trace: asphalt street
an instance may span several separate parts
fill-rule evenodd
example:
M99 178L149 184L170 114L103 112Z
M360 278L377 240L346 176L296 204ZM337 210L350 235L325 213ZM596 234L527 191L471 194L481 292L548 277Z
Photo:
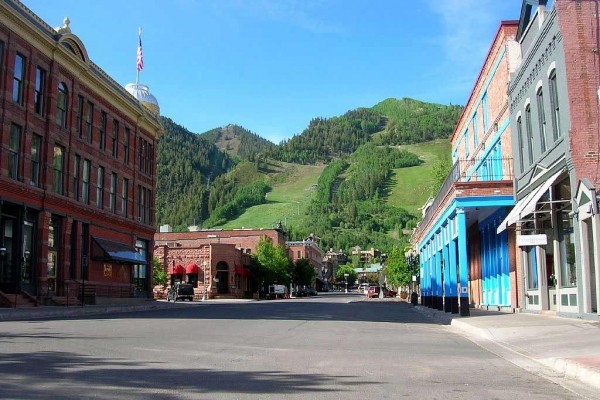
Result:
M357 294L331 293L312 298L239 303L190 303L144 312L30 321L0 322L0 399L150 399L401 399L581 399L575 392L518 367L418 313L407 303L387 300L362 301Z

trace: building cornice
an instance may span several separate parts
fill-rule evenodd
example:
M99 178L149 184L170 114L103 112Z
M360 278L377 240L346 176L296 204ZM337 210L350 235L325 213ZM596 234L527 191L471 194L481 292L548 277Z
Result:
M2 24L29 43L47 58L57 63L69 73L85 82L84 84L131 120L136 122L141 129L153 135L161 131L160 119L149 111L136 99L97 65L87 58L87 51L82 47L83 57L77 55L62 44L70 41L83 47L83 43L72 33L59 33L48 25L18 0L2 0L0 4L0 14L7 16L2 19Z

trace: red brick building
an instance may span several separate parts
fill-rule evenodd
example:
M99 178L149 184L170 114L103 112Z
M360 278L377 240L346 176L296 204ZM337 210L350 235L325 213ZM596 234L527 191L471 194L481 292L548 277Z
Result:
M118 297L149 296L151 292L150 252L154 233L155 142L160 130L156 100L146 91L145 103L141 103L91 61L83 42L70 30L68 18L62 27L53 29L17 0L0 2L0 305L19 303L60 303L77 297L83 282L98 301Z
M250 262L250 256L255 250L260 240L267 237L271 239L274 246L280 245L285 247L284 231L278 229L235 229L233 230L202 230L186 232L160 232L155 234L154 255L165 268L170 277L170 284L177 282L185 282L192 283L195 288L196 297L201 297L205 292L208 298L221 297L228 297L239 298L250 297L259 289L256 282L251 277L247 267Z
M323 264L324 252L319 247L316 242L313 241L311 237L302 241L290 241L286 243L288 250L289 257L294 263L300 259L307 259L314 268L317 278L316 282L317 290L322 290L323 288L328 286L328 283L332 276L333 270L325 269Z

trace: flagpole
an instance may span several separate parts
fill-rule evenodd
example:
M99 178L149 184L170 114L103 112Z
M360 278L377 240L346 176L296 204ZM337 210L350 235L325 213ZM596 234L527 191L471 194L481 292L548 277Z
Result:
M139 83L139 77L140 69L137 65L137 62L136 64L136 71L137 69L136 78L136 87ZM138 46L141 46L141 36L142 30L140 26L138 29ZM138 53L140 51L139 47L138 49Z

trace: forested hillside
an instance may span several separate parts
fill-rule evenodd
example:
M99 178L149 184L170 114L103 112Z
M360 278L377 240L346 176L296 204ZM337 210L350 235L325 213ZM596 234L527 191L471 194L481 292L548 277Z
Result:
M314 164L320 162L328 162L334 158L351 154L361 145L370 141L372 134L383 129L385 124L385 119L380 113L364 108L360 108L348 112L342 116L327 119L323 118L316 118L310 121L309 125L301 134L283 142L269 153L270 157L283 161L304 164Z
M301 133L275 147L268 155L279 160L304 164L326 163L336 158L340 158L352 153L361 145L371 141L381 145L398 145L424 142L449 137L462 110L461 106L428 103L408 98L398 99L390 98L379 103L371 108L360 108L349 111L342 116L330 118L316 118L310 121L309 126Z
M392 170L419 165L420 161L417 156L409 152L391 147L378 147L371 143L361 147L346 160L340 160L330 163L321 174L308 213L309 223L303 227L289 227L291 240L300 240L309 233L316 233L321 239L321 246L326 247L349 249L353 246L372 247L383 249L391 248L394 237L401 235L402 229L412 226L416 218L402 208L388 205L382 201L387 194L388 189L386 185Z
M246 129L237 125L230 124L224 127L213 129L202 134L200 136L210 142L215 144L218 149L232 157L244 160L254 161L257 157L260 157L272 150L275 146L273 143Z
M208 186L211 181L233 167L233 163L229 156L219 151L213 144L197 135L190 132L167 117L161 117L164 133L159 140L157 148L156 220L158 225L168 223L174 226L185 225L190 225L207 217Z
M452 132L463 107L454 105L443 105L423 102L408 98L399 99L389 98L371 108L386 116L387 122L384 130L374 140L379 144L398 145L424 142L442 138L448 138Z

